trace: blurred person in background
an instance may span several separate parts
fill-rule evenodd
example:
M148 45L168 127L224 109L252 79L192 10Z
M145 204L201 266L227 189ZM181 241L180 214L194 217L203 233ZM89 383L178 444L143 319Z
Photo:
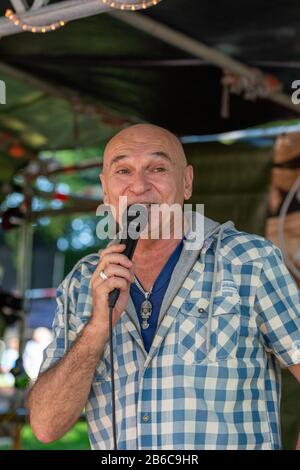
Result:
M37 378L39 371L43 358L43 352L46 347L51 343L52 339L52 335L50 330L44 327L39 327L35 329L31 340L29 340L26 344L23 355L23 362L24 368L27 374L31 380L35 380Z
M10 386L14 385L14 376L10 372L14 367L19 356L19 341L18 337L12 336L6 339L5 344L6 342L6 347L3 352L0 359L0 373L3 374L1 378L1 383L6 386Z

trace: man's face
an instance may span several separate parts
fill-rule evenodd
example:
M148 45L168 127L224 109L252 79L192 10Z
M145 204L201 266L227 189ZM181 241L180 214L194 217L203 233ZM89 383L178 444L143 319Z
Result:
M171 133L155 126L145 125L137 125L122 131L109 142L104 152L103 174L100 176L103 188L104 202L113 206L116 210L117 220L119 220L118 206L120 196L128 196L128 205L136 203L149 204L160 204L164 203L170 205L177 203L183 206L183 202L191 196L193 175L192 167L187 165L181 145Z

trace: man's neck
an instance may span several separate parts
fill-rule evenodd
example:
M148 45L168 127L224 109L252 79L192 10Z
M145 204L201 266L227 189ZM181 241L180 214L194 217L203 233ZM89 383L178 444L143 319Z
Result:
M177 239L170 239L146 240L140 239L135 250L133 258L134 268L135 274L145 289L150 290L161 271L171 255L179 244L181 240Z
M143 234L138 242L135 252L134 256L134 260L142 259L150 255L155 256L156 261L161 254L161 253L166 256L167 254L171 254L179 244L182 239L184 232L184 221L182 221L182 225L180 233L176 232L175 231L173 226L174 222L172 219L169 223L165 221L166 225L168 223L169 232L167 238L163 238L164 233L162 228L159 229L159 236L156 238L151 238L151 231L148 231L147 238L143 238Z
M138 262L139 259L143 259L150 255L154 255L156 259L162 253L166 254L175 250L176 246L180 243L181 239L157 239L153 240L149 239L140 239L137 245L134 255L134 261Z

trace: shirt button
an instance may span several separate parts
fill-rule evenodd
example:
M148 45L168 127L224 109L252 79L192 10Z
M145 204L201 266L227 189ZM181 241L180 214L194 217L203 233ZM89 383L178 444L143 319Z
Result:
M201 313L205 313L205 309L203 308L198 308L198 312Z
M146 423L150 421L150 416L148 415L144 415L142 418L143 422Z

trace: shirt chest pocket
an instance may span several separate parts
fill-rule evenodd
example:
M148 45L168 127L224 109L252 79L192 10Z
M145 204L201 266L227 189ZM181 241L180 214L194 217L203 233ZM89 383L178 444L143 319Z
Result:
M240 329L240 306L241 300L237 292L230 295L214 297L214 307L210 320L208 315L209 309L209 299L190 298L184 302L178 315L177 330L177 342L178 354L187 364L196 364L205 361L216 362L230 358L235 356Z

